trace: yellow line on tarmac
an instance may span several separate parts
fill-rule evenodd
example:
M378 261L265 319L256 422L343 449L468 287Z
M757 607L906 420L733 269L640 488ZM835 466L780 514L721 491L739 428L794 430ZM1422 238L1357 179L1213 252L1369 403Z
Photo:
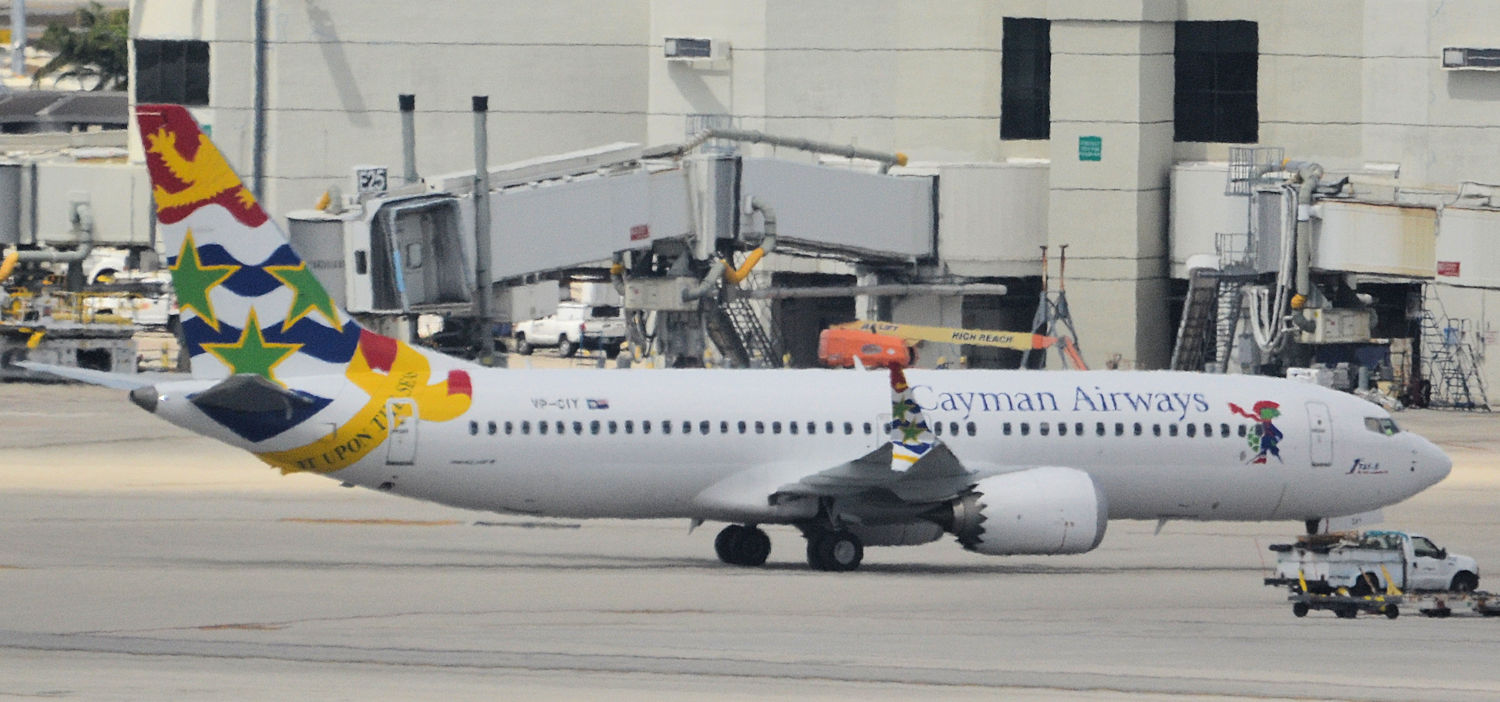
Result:
M279 522L311 524L364 525L399 526L448 526L462 524L460 520L411 520L389 519L359 519L307 518L282 518Z

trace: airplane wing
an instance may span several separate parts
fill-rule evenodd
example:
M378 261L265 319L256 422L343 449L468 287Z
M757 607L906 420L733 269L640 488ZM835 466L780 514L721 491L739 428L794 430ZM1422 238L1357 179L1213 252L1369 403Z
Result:
M14 361L13 365L33 371L47 373L69 380L118 389L129 390L150 386L170 376L166 374L152 373L129 374L115 373L82 368L62 366L30 361Z
M892 368L893 412L889 429L891 440L863 456L800 476L788 476L785 470L748 469L706 489L694 500L698 505L718 510L748 510L824 497L890 507L930 505L952 499L971 487L982 476L965 466L930 429L899 368Z

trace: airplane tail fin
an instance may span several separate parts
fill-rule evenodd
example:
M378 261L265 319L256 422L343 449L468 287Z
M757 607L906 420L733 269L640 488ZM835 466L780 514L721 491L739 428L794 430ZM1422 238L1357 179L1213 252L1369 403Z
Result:
M915 401L900 365L891 365L890 372L893 405L891 423L889 427L892 450L892 471L903 472L909 469L941 443L926 421L920 405Z
M188 111L179 105L138 105L136 110L159 220L178 303L184 345L194 377L211 379L250 373L280 384L283 377L342 373L357 349L363 330L335 303L307 265L291 248L285 235L266 213Z

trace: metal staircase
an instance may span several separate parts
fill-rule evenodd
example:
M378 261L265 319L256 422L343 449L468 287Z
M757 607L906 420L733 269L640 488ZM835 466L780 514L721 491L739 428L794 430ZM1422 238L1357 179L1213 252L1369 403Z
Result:
M1473 334L1467 319L1454 319L1443 316L1441 320L1430 311L1424 311L1422 319L1422 346L1425 378L1431 383L1430 406L1490 411L1482 377L1479 372L1479 358L1472 342Z
M1170 366L1172 370L1204 371L1211 367L1219 372L1226 372L1243 307L1242 292L1253 277L1207 269L1194 269L1191 274Z
M782 366L782 358L772 337L766 332L749 299L736 298L717 306L706 315L707 331L722 355L729 363L738 367L763 367L778 368Z

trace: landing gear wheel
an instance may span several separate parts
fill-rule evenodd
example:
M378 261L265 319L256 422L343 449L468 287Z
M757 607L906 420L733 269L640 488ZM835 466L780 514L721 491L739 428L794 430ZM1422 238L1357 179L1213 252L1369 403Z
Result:
M559 355L565 357L571 357L575 355L577 348L574 342L564 336L559 339L558 350Z
M731 524L724 528L715 539L715 549L720 560L728 564L744 566L759 566L764 564L768 557L771 549L770 539L762 530L756 527Z
M861 540L851 532L840 530L814 532L808 536L808 559L810 566L816 570L839 572L848 572L856 569L862 560L863 554L863 546Z

